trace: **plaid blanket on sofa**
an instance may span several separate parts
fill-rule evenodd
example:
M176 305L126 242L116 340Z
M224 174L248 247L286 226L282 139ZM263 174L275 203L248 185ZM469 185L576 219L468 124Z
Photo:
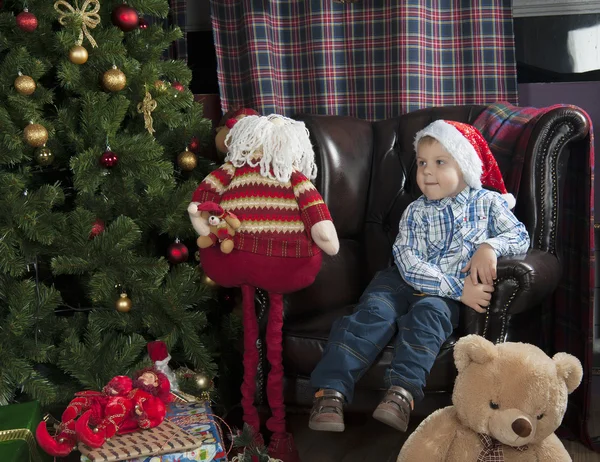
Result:
M594 225L593 202L594 192L593 177L594 163L593 129L586 143L588 150L585 156L569 156L562 214L558 238L562 243L563 249L562 262L564 270L562 279L547 308L551 315L542 319L543 329L551 338L542 339L543 346L552 354L562 351L573 354L581 360L584 368L584 378L581 385L570 398L569 409L561 428L562 436L578 436L583 442L596 451L600 451L600 438L591 438L588 431L588 422L591 412L591 393L593 337L594 273ZM497 103L490 106L473 122L488 142L499 163L501 170L512 172L505 180L508 190L517 197L525 151L531 134L538 120L549 111L558 107L570 107L566 105L558 105L545 108L517 107L507 103ZM512 168L502 168L507 162L513 164Z

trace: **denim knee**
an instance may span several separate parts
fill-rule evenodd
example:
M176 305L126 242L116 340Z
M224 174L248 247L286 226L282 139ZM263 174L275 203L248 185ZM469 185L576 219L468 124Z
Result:
M413 305L411 310L415 316L422 318L424 322L437 322L447 335L451 334L453 330L458 324L458 315L459 309L458 305L451 300L447 300L439 297L425 297ZM432 316L437 319L433 321Z

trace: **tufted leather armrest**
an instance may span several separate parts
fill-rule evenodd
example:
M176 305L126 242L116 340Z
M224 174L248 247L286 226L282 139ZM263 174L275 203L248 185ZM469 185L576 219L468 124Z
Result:
M490 307L487 313L480 314L469 308L465 310L463 318L465 334L473 333L481 335L496 343L505 341L507 333L507 324L511 316L519 314L537 306L554 291L560 279L561 271L558 259L550 253L531 248L526 254L499 258L497 268L497 279Z

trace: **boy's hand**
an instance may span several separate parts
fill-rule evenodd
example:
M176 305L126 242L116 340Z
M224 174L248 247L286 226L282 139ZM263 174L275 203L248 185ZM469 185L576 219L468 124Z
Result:
M465 280L464 286L460 301L474 310L480 313L486 312L491 300L491 295L494 290L493 285L483 283L475 285L469 276Z
M485 243L481 244L471 259L461 271L462 272L468 272L470 269L470 275L466 278L471 280L474 285L478 284L478 278L483 284L491 285L497 276L496 270L497 260L495 252L491 246Z

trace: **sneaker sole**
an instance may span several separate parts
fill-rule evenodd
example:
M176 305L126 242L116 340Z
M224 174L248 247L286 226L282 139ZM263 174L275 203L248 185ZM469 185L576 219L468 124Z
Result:
M337 432L342 432L345 430L345 426L343 422L342 423L336 422L317 422L309 421L309 428L314 431Z
M384 409L376 409L371 417L401 432L406 432L409 423L403 423L401 419L399 419L397 415L391 412Z

